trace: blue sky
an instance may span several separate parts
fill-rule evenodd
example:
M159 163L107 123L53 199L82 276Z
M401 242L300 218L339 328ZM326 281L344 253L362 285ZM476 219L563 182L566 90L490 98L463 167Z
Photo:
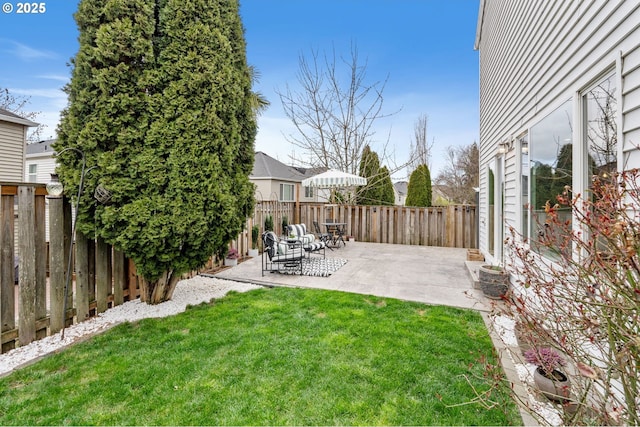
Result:
M300 157L300 150L286 142L284 135L294 132L284 113L277 91L296 88L299 54L308 55L312 49L329 52L334 46L337 53L348 55L352 42L357 45L361 62L367 61L367 81L371 84L389 77L384 93L383 113L397 113L377 123L371 146L380 153L389 139L388 154L394 155L396 165L406 161L415 122L422 113L429 117L428 139L435 142L432 159L432 175L438 174L444 161L446 147L467 145L479 139L478 86L478 53L473 50L479 1L473 0L241 0L241 13L246 32L248 62L259 70L261 76L257 88L272 104L260 118L255 148L288 163L293 150ZM54 137L60 111L66 104L66 95L60 90L70 77L70 69L67 65L78 49L77 30L73 17L78 2L70 0L51 0L44 2L47 11L41 14L17 14L17 1L10 0L14 8L12 13L0 13L0 87L7 88L15 95L31 96L30 110L42 112L37 120L47 125L43 137ZM405 171L399 171L393 178L402 178Z

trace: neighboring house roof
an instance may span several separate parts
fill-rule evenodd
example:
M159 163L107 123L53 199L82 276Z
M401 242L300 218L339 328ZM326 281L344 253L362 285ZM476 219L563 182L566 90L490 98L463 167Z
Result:
M289 181L301 182L306 177L295 168L287 165L275 159L260 151L255 153L254 166L250 178L255 179L275 179Z
M306 178L320 174L325 172L329 169L325 167L314 167L310 168L298 167L293 167L302 174Z
M19 124L29 127L34 127L38 126L38 123L33 122L7 110L0 108L0 120L2 121Z
M405 181L400 181L393 184L393 185L398 195L406 195L408 190L408 183Z
M33 143L27 144L26 149L26 155L32 157L38 156L43 154L52 156L55 152L54 148L51 146L58 140L54 139L49 139L51 140L46 140Z

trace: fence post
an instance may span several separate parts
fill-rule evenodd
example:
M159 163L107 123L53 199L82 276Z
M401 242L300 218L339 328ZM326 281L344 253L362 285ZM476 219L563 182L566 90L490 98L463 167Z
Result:
M52 335L58 332L63 328L63 306L65 275L65 256L64 233L64 219L63 198L60 196L52 196L48 198L49 202L49 242L50 259L49 263L50 267L50 326Z
M71 275L70 279L73 279L73 259L70 265L69 263L69 257L74 255L70 252L70 248L74 243L74 237L72 233L73 229L73 217L71 201L68 197L64 196L63 198L64 220L64 240L65 248L64 252L65 260L64 266L71 265L69 273ZM66 290L66 313L64 313L64 317L65 326L69 326L73 324L74 311L73 308L73 286L71 286L72 280L69 280L69 286Z

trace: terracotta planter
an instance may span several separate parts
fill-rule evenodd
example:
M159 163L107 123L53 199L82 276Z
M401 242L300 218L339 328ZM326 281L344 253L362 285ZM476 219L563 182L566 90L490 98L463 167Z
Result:
M557 370L552 371L555 378L550 378L545 375L540 367L537 367L534 373L534 383L542 393L544 395L549 399L556 402L564 402L570 398L570 380L565 374Z
M491 299L500 300L505 296L509 288L509 274L501 267L486 265L481 265L478 270L480 287L486 297Z

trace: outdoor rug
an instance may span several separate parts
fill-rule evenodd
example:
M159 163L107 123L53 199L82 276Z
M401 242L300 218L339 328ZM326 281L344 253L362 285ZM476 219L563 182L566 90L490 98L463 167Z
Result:
M322 277L328 277L347 263L347 259L333 258L318 258L313 256L309 259L305 259L302 266L302 275ZM282 269L278 272L286 274L299 274L299 269L292 270Z

